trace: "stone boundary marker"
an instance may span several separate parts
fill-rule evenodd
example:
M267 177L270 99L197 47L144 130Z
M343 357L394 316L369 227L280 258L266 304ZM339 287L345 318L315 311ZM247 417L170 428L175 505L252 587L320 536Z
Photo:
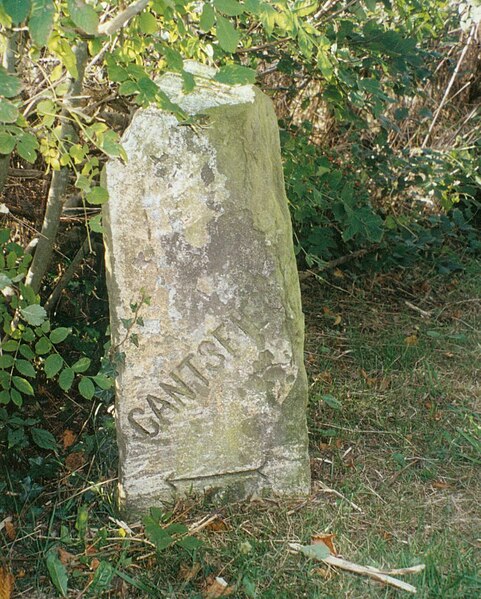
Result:
M133 327L139 344L124 343L125 361L117 378L117 430L120 453L120 502L129 513L140 513L177 493L213 489L226 499L271 492L296 496L310 491L306 419L307 383L303 360L304 327L290 221L282 171L277 121L270 99L253 86L228 87L212 81L213 70L192 63L185 67L196 73L197 86L191 94L183 95L181 77L167 73L158 83L163 91L189 114L203 116L191 126L180 123L172 114L156 108L138 110L122 139L129 161L110 160L105 171L110 199L104 210L107 273L113 345L120 343L127 331L122 320L132 318L131 303L138 301L143 287L151 302L140 310L143 322Z

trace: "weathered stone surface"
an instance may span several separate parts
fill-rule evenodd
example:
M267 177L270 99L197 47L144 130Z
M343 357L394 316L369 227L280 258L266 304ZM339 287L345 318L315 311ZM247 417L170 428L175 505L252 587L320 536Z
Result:
M287 201L285 195L276 118L270 99L253 86L226 87L201 78L194 92L183 97L178 75L164 75L160 87L189 114L207 114L201 125L180 125L174 116L155 108L137 111L122 141L128 156L128 164L115 160L107 164L106 177L110 198L104 213L106 252L113 344L120 342L126 333L121 319L132 318L130 303L137 301L143 287L152 302L141 309L144 325L135 327L140 346L124 343L125 363L117 379L117 427L120 452L120 499L129 511L142 511L177 492L214 488L234 498L266 490L293 495L308 492L310 483L307 450L306 408L307 388L303 357L303 319Z

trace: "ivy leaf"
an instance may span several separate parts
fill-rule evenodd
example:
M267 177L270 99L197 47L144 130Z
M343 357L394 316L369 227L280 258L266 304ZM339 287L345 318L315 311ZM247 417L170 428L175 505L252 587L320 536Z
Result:
M235 64L231 64L221 67L221 68L214 78L218 82L230 85L234 85L238 84L242 85L255 83L256 73L254 70L244 66Z
M63 358L58 354L53 354L48 356L44 364L44 368L45 374L47 378L53 378L61 369L64 363Z
M72 370L77 373L81 373L84 372L89 368L91 361L90 359L86 357L82 357L76 362L71 366Z
M221 48L227 52L232 53L236 50L238 43L240 39L240 34L234 27L231 22L224 17L217 15L217 21L216 32Z
M71 332L71 329L67 327L59 327L52 330L49 336L51 342L55 344L59 343L65 340Z
M244 12L244 7L238 3L237 0L214 0L213 4L214 4L215 8L224 14L228 16L238 16Z
M16 376L12 376L12 381L15 387L23 394L33 396L34 392L32 387L30 383L25 379L21 377Z
M32 437L35 444L44 449L57 450L57 443L55 437L48 431L40 428L32 427L31 430Z
M99 19L98 15L92 6L88 5L82 0L67 0L68 9L69 9L70 16L75 25L89 35L98 35L98 31Z
M0 66L0 94L7 98L13 97L19 94L23 86L20 80L17 76L10 74L5 68Z
M30 11L31 5L30 0L3 0L3 4L4 8L7 13L11 18L14 25L17 25L26 19Z
M71 368L65 368L60 374L58 381L58 383L61 389L66 392L70 390L74 379L75 373Z
M215 22L215 12L210 4L204 4L204 5L200 19L199 26L202 31L207 32L212 28Z
M81 395L88 400L92 399L95 393L95 387L92 381L89 377L82 377L78 385L78 389Z
M25 308L21 308L20 311L22 317L26 322L32 326L39 326L46 320L47 316L46 310L38 304L34 304L29 306Z
M46 560L46 565L52 582L57 590L63 597L67 597L68 579L67 570L60 560L55 550L51 550L48 554Z
M0 98L0 121L6 123L12 123L16 121L19 115L19 111L15 105L7 100Z
M30 34L35 44L40 47L45 46L52 30L55 11L53 0L32 0L32 6L30 18L28 24Z
M25 376L34 378L36 377L36 373L35 369L29 360L17 359L15 362L15 367L17 371Z

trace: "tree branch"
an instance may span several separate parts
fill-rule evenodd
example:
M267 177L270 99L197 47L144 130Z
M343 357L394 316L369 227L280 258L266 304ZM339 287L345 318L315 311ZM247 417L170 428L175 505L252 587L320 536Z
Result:
M133 17L142 11L148 4L149 0L138 0L129 6L119 14L105 23L99 26L98 30L100 35L112 35L122 28Z
M27 275L26 283L31 285L34 291L38 293L42 280L50 265L63 207L70 171L69 167L63 167L59 171L53 171L41 233L30 268ZM76 79L71 78L68 91L65 97L63 106L60 116L62 123L59 139L60 146L76 138L77 132L69 117L70 111L78 105L83 83L85 67L88 55L86 43L82 42L74 48L77 64L78 75Z

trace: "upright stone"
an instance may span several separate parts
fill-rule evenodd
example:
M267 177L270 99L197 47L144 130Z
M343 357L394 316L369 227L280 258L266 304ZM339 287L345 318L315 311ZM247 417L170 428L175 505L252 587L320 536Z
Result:
M141 308L142 321L133 328L139 342L121 344L126 357L117 379L117 429L120 452L120 500L130 512L141 512L176 493L212 488L230 499L269 491L292 495L307 493L310 485L306 420L307 383L303 360L303 319L287 201L284 188L277 123L271 100L253 86L228 87L210 80L212 74L190 65L198 73L196 90L184 96L181 77L167 73L158 84L169 97L191 115L203 115L186 126L169 113L156 108L138 110L122 139L129 161L110 160L105 172L110 198L104 213L106 256L113 345L120 343L127 333L125 319L132 319L131 303L138 301L142 287L151 302Z

